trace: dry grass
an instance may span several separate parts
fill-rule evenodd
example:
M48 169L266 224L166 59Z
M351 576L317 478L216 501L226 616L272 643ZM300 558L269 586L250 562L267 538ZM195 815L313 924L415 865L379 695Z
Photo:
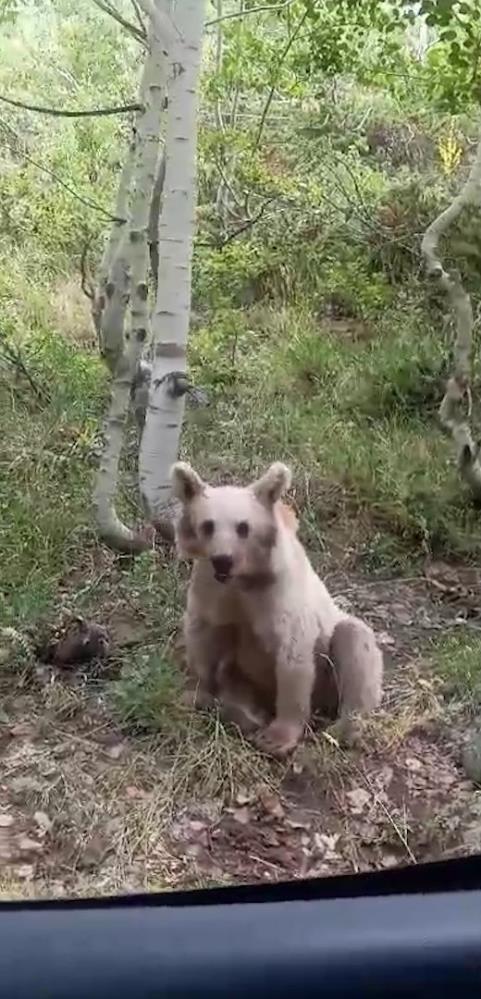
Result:
M89 300L81 289L79 276L70 276L60 277L54 285L49 297L50 313L50 322L53 329L58 331L71 342L80 347L90 349L95 344L93 334Z

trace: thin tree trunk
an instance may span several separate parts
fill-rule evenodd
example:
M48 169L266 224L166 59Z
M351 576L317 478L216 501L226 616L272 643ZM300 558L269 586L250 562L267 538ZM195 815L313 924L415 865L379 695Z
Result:
M301 16L296 26L292 32L280 54L273 68L273 77L271 87L261 115L254 143L254 149L258 149L260 145L267 119L273 99L275 95L276 88L281 71L288 54L294 42L298 36L303 26L309 15L309 8L307 8Z
M237 126L237 119L240 95L240 83L236 82L230 117L230 127L233 131ZM237 55L240 56L240 51L242 47L242 36L241 31L241 27L238 33L237 48ZM245 12L245 0L239 0L239 17L243 16Z
M191 269L196 202L197 91L200 73L202 35L204 20L204 0L184 0L176 6L177 42L171 51L171 69L166 136L166 170L159 233L160 264L156 305L152 320L153 342L153 367L146 420L141 442L139 469L140 492L149 515L159 527L169 522L170 500L169 468L177 459L187 383L185 376L187 335L189 327L191 288Z
M99 343L100 352L109 369L113 374L123 349L124 322L127 305L130 275L127 248L126 232L128 228L129 210L129 202L135 158L136 142L136 134L134 130L121 173L114 212L117 219L124 220L112 223L97 276L97 287L92 304L92 317Z
M217 78L217 86L219 83L219 79L222 68L223 56L223 0L216 0L216 11L218 20L216 41L215 64L215 71ZM216 210L224 226L226 222L226 212L227 190L221 174L221 177L216 194L216 201L215 199ZM215 104L215 113L216 127L220 136L225 137L225 130L222 109L222 103L221 98L217 96ZM225 141L220 152L220 159L223 169L225 165Z
M481 465L478 454L478 448L473 440L470 427L471 405L471 392L470 388L473 321L473 313L470 298L463 286L459 273L446 271L441 260L439 242L448 229L459 217L464 209L481 205L481 138L473 164L465 185L449 206L430 224L422 240L422 250L427 276L438 284L446 294L454 316L456 327L456 338L454 348L454 371L447 383L445 394L439 410L440 422L451 434L454 441L460 475L470 488L475 499L481 500Z
M122 241L122 251L116 255L127 259L131 290L131 320L115 370L110 407L106 422L104 448L98 471L93 500L99 533L110 546L123 552L138 551L148 546L147 538L133 531L121 522L115 510L119 462L130 398L132 384L149 328L148 285L148 222L158 156L160 128L167 74L166 44L158 17L161 0L155 0L151 12L148 53L141 88L144 109L137 122L137 141L130 225Z

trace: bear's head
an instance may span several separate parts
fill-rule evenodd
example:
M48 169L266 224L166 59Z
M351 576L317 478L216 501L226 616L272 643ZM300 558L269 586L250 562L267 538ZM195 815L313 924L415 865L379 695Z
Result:
M233 580L254 584L255 580L267 579L272 572L272 554L275 547L280 523L295 529L296 519L294 513L279 504L281 496L290 487L291 473L283 463L273 463L263 476L247 487L226 486L212 487L205 483L189 464L178 462L172 467L171 474L174 495L181 502L182 512L176 527L176 538L179 555L188 558L201 558L210 560L216 580L223 583Z

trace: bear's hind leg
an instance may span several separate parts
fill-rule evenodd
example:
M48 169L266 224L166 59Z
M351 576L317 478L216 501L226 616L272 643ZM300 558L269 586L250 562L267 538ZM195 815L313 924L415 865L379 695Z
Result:
M339 707L338 708L339 718L334 728L335 734L343 741L348 743L355 741L357 734L356 718L360 715L366 714L378 708L382 698L383 657L372 630L367 624L355 617L346 617L335 627L329 646L329 655L338 688Z

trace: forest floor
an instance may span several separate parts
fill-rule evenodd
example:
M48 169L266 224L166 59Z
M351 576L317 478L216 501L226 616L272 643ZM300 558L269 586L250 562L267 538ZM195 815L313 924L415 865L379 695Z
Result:
M64 587L89 588L102 577L102 597L97 594L95 619L107 627L114 643L109 662L83 670L53 669L31 657L21 672L2 674L0 729L0 897L79 896L297 878L360 871L467 853L481 848L481 798L459 764L470 714L465 705L448 701L430 659L468 628L479 638L474 573L438 564L429 577L373 580L339 570L326 574L327 583L343 605L365 616L376 630L388 663L384 708L366 727L360 747L345 752L324 732L315 730L287 764L272 764L214 718L190 713L175 700L176 687L164 693L155 733L116 722L109 689L116 686L127 657L155 647L156 623L142 608L141 594L130 586L117 559L100 549L91 549L88 572L75 571ZM161 554L154 572L170 571Z
M463 770L463 746L475 723L481 697L481 572L476 565L481 540L477 515L460 494L447 443L438 432L434 407L422 410L411 399L424 388L406 377L410 345L418 335L407 314L384 315L377 327L375 357L368 341L346 340L299 314L259 309L238 318L255 354L241 349L234 383L211 383L214 405L186 425L183 447L210 481L248 480L274 458L288 461L295 468L293 497L301 520L301 537L316 567L340 602L373 624L386 655L386 691L382 708L365 726L359 747L345 752L326 731L314 730L286 764L270 762L215 716L189 711L182 701L183 678L178 635L189 571L167 551L148 552L134 560L113 555L96 542L89 501L106 399L106 375L84 335L89 315L81 311L77 337L50 332L68 327L67 316L42 317L46 326L21 345L24 369L7 361L0 369L0 556L0 897L78 896L303 877L365 870L466 853L481 848L481 796ZM76 614L107 627L112 644L108 660L68 670L44 662L37 649ZM232 377L230 346L203 331L194 334L191 366L200 383L224 370ZM127 447L119 510L131 523L135 516L135 464ZM427 332L429 349L437 350L435 333Z

